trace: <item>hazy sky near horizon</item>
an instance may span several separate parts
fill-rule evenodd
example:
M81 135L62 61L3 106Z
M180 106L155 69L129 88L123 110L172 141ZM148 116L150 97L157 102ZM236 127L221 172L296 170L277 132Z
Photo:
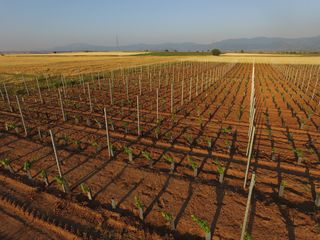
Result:
M230 38L253 37L261 36L274 37L303 37L320 35L320 0L192 0L47 0L0 0L0 50L36 50L77 43L84 43L107 46L116 46L116 35L120 45L143 43L188 42L207 43Z

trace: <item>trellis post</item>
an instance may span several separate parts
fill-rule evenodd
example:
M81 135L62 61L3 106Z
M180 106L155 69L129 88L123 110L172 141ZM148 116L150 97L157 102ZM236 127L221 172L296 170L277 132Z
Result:
M136 96L137 102L137 123L138 131L138 135L139 137L141 133L140 130L140 122L139 107L139 96Z
M22 112L19 99L17 95L16 96L17 104L18 106L21 119L25 133L25 136L27 136L27 130L25 124L24 118Z
M58 171L60 178L64 179L63 176L60 165L60 163L57 153L54 140L53 134L51 130L49 130L50 135L51 139L54 152L54 154L57 166ZM66 193L70 193L70 189L66 181L63 181L63 186L62 184L63 190Z
M93 110L91 98L90 87L89 83L87 83L88 95L90 108L90 112L93 112Z
M6 86L6 85L4 82L3 84L5 92L8 105L9 108L11 112L13 112L13 108L12 108L10 100Z
M113 151L112 153L110 143L109 132L108 125L108 121L106 113L106 108L104 108L104 112L105 124L106 131L107 141L107 145L109 157L112 157L113 155Z
M59 88L58 91L60 102L61 109L63 118L63 121L66 121L66 118L63 106L62 98L61 94L61 90Z
M249 212L251 203L251 199L253 190L255 183L255 173L253 173L251 179L249 190L247 201L246 207L245 214L242 226L241 238L239 239L244 240L245 238L247 225Z
M157 115L156 113L157 119L157 123L159 120L159 90L157 87L156 92L156 107Z

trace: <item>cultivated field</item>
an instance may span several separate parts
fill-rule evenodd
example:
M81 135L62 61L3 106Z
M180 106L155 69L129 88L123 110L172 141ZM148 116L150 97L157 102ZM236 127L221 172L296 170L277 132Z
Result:
M62 74L65 76L76 76L80 74L85 74L93 72L100 72L128 67L163 62L174 61L178 59L174 57L165 57L143 56L144 52L139 53L137 52L92 52L88 53L68 53L46 54L6 54L2 56L0 54L0 81L8 81L12 82L21 81L22 76L27 80L33 80L37 76L53 76Z
M273 239L320 239L320 84L319 57L279 56L249 56L227 55L218 57L192 56L176 57L134 56L99 56L93 54L89 56L1 56L7 61L0 60L0 71L7 80L0 88L0 161L0 214L6 218L6 228L0 227L0 237L12 239L30 239L28 235L21 235L21 230L31 232L34 238L59 239Z
M218 56L198 56L194 53L187 54L170 56L143 52L75 52L73 53L39 54L8 54L0 55L0 82L7 81L14 82L21 81L22 76L27 80L33 80L38 76L56 76L54 75L75 76L82 74L95 73L124 68L149 64L179 61L201 61L237 63L237 62L246 63L251 63L254 61L258 63L262 63L299 64L320 64L320 55L296 55L274 54L251 54L229 53Z

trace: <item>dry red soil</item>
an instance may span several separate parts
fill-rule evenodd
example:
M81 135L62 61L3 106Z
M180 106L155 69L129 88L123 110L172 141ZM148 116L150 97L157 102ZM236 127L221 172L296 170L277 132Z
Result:
M249 188L244 189L243 184L247 161L246 153L248 140L249 114L252 64L189 63L165 64L119 71L112 74L94 75L85 84L81 79L50 80L55 83L48 86L45 80L40 80L41 96L36 84L21 85L19 91L21 108L29 135L25 136L14 91L18 86L7 86L11 112L3 87L0 102L0 159L9 159L13 173L3 166L0 170L0 239L202 239L205 233L191 218L192 214L206 221L211 229L212 239L240 239ZM304 66L255 64L256 116L255 124L257 128L249 174L249 181L254 171L256 178L248 220L247 233L255 239L320 239L320 212L314 203L320 188L320 124L319 89L316 72ZM49 131L53 132L63 175L71 190L70 194L63 193L60 185L54 180L58 173ZM109 158L103 110L106 106L110 139L115 156ZM163 211L172 214L176 228L173 232L162 215ZM139 195L144 209L144 220L139 220L139 213L134 200ZM222 184L218 182L217 161L225 167L225 178ZM137 136L137 117L136 98L139 94L139 106L141 135ZM89 201L81 189L81 184L88 186L92 193L93 200ZM33 161L30 170L32 179L28 178L24 166L25 161ZM67 119L63 120L57 85L60 85L63 108ZM168 155L175 160L175 169L170 173L170 164L164 158ZM283 180L286 185L284 196L278 197L278 189ZM40 170L46 170L50 186L45 186ZM157 121L156 88L159 88L159 120ZM129 161L124 146L133 150L133 161ZM198 167L198 175L194 176L189 157ZM111 204L113 198L117 204L116 209L112 209ZM142 151L149 153L152 161L147 159ZM302 156L302 161L298 162L298 151Z

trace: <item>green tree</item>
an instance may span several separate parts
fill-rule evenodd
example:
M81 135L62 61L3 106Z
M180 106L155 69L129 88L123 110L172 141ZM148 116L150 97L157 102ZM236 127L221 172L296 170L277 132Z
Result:
M217 56L219 56L221 53L222 52L218 49L212 49L211 51L212 55Z

